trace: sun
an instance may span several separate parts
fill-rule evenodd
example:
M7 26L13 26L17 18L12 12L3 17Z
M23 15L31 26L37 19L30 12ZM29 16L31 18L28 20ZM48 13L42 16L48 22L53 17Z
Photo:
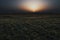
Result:
M35 2L26 2L22 3L20 8L24 10L30 11L33 12L41 11L45 9L46 7L44 3L33 1Z
M26 9L34 12L40 9L39 5L35 3L30 3L29 5L28 3L26 7L28 8Z

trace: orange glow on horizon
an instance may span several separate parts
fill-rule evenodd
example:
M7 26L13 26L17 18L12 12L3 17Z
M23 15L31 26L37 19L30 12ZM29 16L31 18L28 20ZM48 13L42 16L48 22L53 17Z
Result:
M25 2L27 3L22 3L20 7L22 10L30 11L33 12L45 10L47 8L46 4L38 2Z

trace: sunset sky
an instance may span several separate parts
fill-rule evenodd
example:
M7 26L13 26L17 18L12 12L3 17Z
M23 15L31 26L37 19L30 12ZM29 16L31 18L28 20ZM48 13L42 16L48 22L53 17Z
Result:
M26 5L24 7L26 8L27 6L29 10L36 10L37 8L34 8L34 9L32 8L33 7L32 5L34 5L34 7L39 7L41 11L42 9L48 12L48 11L51 11L51 12L58 12L59 13L60 12L60 0L0 0L0 14L1 12L15 12L19 10L21 10L21 5ZM45 7L46 9L43 8ZM37 3L39 3L38 5ZM29 3L29 2L31 2ZM30 4L31 3L31 4ZM53 11L52 11L53 10ZM20 12L21 12L21 11Z

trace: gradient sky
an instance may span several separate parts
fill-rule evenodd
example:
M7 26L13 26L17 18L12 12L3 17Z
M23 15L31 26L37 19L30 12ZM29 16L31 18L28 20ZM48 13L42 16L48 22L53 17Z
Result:
M0 0L0 14L1 12L7 12L9 9L12 13L13 11L18 11L18 6L22 1L24 1L24 0ZM49 11L51 11L51 12L58 12L59 13L60 12L60 0L48 0L48 1L47 0L43 0L49 3L50 3L49 6L52 6L53 8L50 10ZM12 11L12 10L14 10ZM52 11L52 10L54 10ZM48 10L47 10L48 11Z

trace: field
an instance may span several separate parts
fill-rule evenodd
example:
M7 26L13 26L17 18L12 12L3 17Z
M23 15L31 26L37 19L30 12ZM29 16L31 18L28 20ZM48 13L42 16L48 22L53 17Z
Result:
M0 15L0 40L60 40L60 15Z

